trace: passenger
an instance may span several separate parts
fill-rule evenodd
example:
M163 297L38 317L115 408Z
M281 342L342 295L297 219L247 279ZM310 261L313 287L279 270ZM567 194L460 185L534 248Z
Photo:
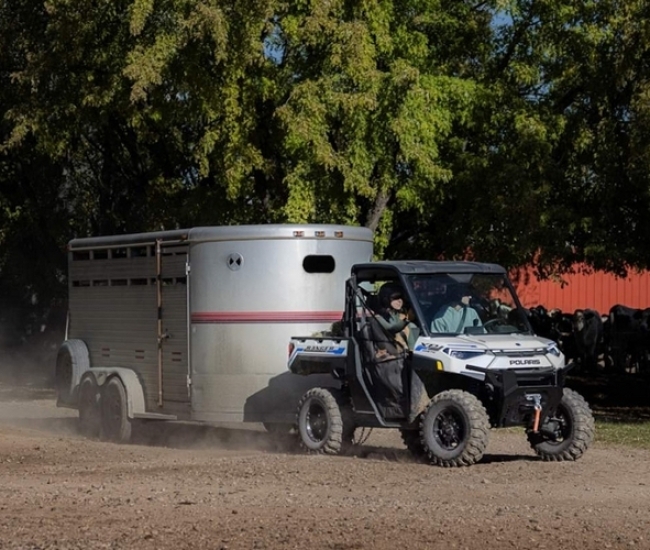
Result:
M478 314L475 309L470 306L471 294L469 290L461 288L455 288L450 293L450 302L442 306L434 315L431 325L431 331L441 333L460 333L464 332L465 328L483 326Z
M381 308L376 317L377 321L388 333L392 335L396 343L404 350L413 348L420 332L418 326L412 322L413 316L412 311L407 311L401 290L393 286L387 287L388 283L380 290L381 300Z

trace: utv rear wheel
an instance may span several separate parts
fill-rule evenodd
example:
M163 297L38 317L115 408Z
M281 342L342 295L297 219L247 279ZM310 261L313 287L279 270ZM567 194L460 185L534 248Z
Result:
M481 460L488 444L490 424L487 413L483 405L473 394L460 390L448 390L435 395L420 419L420 436L422 445L428 461L432 464L445 467L469 466Z
M592 413L587 403L581 395L568 388L564 388L562 399L554 416L546 420L542 428L555 433L553 437L539 433L527 432L527 438L532 448L543 461L572 461L581 457L594 439L595 425Z
M297 423L302 448L311 454L339 454L344 446L352 442L354 431L351 406L345 399L342 393L336 389L320 388L312 388L302 398L298 406Z

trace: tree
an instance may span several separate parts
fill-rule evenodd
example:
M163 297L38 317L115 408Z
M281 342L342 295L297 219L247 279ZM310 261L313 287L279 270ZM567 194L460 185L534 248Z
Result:
M360 2L341 0L327 3L315 2L286 4L277 16L277 41L281 54L278 66L286 81L287 99L277 111L285 134L283 155L288 196L284 209L288 220L360 223L377 231L378 255L388 244L395 228L393 220L396 213L407 212L430 216L429 206L446 194L446 186L454 174L442 150L449 147L457 126L465 126L479 90L472 76L472 62L480 63L486 52L484 39L488 36L491 17L487 5L475 7L469 2L440 2L367 0Z
M471 116L472 128L463 138L463 151L452 159L451 193L442 201L443 207L435 218L405 219L405 235L419 234L418 242L446 255L465 255L469 249L474 257L516 266L533 262L541 275L569 269L577 262L620 273L628 267L647 268L650 264L648 181L648 127L648 3L615 1L574 3L561 0L529 1L503 1L489 60L476 75L485 92Z

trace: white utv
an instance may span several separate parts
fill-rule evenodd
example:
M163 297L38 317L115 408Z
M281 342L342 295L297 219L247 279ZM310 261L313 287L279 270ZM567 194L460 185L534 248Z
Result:
M564 386L567 370L563 356L555 342L535 335L504 268L490 263L399 261L356 264L346 285L345 310L339 331L307 337L292 337L289 348L289 370L297 375L330 374L339 382L339 387L314 387L304 394L297 408L297 427L302 447L311 453L336 454L352 443L356 427L398 428L406 447L418 457L438 466L466 466L480 461L486 449L491 428L523 426L530 445L541 459L551 461L580 459L594 438L594 420L587 402L576 392ZM402 294L405 308L401 315L393 312L393 319L410 318L393 327L385 308L397 292Z

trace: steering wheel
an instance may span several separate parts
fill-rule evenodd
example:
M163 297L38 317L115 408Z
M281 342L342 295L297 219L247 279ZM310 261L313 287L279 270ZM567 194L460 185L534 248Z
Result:
M496 318L488 321L483 324L483 326L487 332L496 332L497 327L501 326L505 326L508 324L507 321L501 318Z

